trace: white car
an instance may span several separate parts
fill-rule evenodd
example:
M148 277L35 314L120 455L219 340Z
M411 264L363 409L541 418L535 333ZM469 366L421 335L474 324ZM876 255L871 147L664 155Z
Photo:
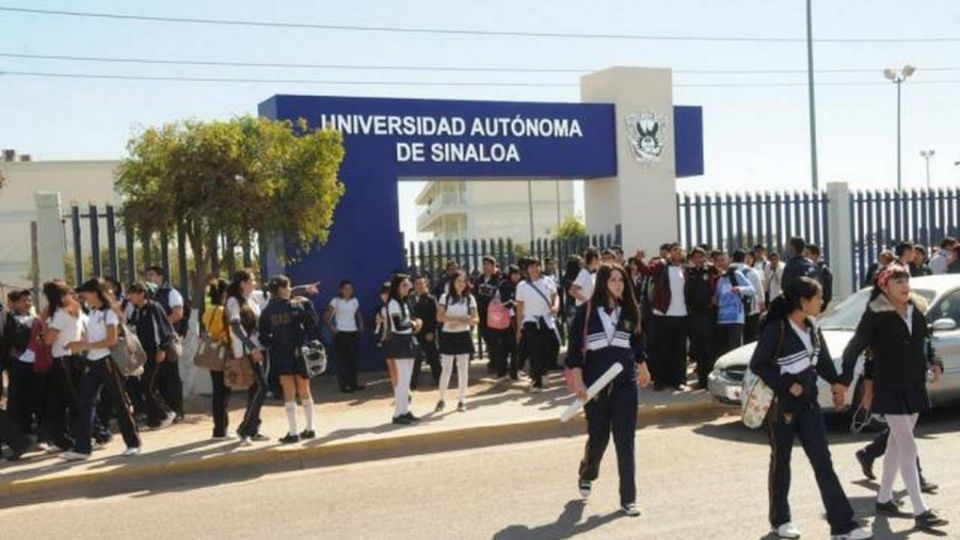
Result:
M931 303L926 317L933 330L933 342L936 353L944 361L944 374L938 384L928 384L928 394L934 406L960 401L960 316L960 275L941 275L915 278L910 281L914 292L926 298ZM855 293L842 302L830 307L818 320L838 373L842 368L842 354L848 342L852 337L868 302L871 289L867 288ZM720 357L708 379L708 391L720 402L733 405L740 405L743 376L755 348L755 344L747 344ZM853 382L854 391L847 394L847 406L859 402L861 394L862 356L857 365ZM819 402L824 410L830 411L834 409L829 386L823 379L819 379Z

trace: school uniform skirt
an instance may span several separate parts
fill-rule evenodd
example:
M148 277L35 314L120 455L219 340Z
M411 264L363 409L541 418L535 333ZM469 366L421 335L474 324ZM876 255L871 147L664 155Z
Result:
M929 411L929 400L925 386L917 386L905 388L886 388L880 385L875 385L874 399L871 412L877 414L906 415L924 413Z
M441 355L464 355L473 353L473 341L470 331L454 332L445 332L441 331L439 345Z
M393 333L387 341L386 346L387 358L400 359L412 359L416 358L418 351L417 343L415 337L411 334L401 334Z

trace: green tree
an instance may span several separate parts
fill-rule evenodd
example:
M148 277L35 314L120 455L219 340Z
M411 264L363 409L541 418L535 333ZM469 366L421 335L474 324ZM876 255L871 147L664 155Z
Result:
M258 246L276 238L279 258L284 259L283 244L307 250L316 242L325 243L332 225L334 210L345 190L337 175L344 153L341 134L333 131L311 131L304 119L296 123L241 116L231 120L205 122L187 121L144 130L128 142L128 156L118 168L116 187L125 200L121 217L143 237L165 229L172 237L180 227L187 238L194 265L193 282L193 305L200 306L203 300L201 292L210 271L210 246L222 235L238 246L245 242Z
M580 238L587 235L586 227L583 221L575 215L570 215L560 223L556 230L555 237L558 240L573 238Z

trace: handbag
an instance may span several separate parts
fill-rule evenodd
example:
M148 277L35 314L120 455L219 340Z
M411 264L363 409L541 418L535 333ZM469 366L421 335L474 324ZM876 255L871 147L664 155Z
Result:
M197 367L213 371L224 371L226 359L226 348L223 344L212 339L208 334L200 338L198 350L194 358L194 363Z
M592 310L593 304L591 300L586 303L586 311L583 325L582 336L582 344L581 353L582 357L586 362L587 342L587 330ZM564 379L567 390L572 394L576 393L576 380L573 369L565 366L564 373Z
M744 425L751 429L756 429L762 426L768 414L775 396L774 391L758 376L748 367L745 371L741 395L741 414ZM785 323L781 323L779 342L774 354L775 358L779 356L782 349L785 333Z
M138 337L126 324L119 325L119 334L117 343L110 350L110 354L121 373L124 377L137 376L143 374L143 367L147 360L147 354Z
M313 378L324 373L327 368L327 355L323 344L318 340L313 340L306 343L298 349L298 355L303 365L305 373L309 378Z
M31 327L28 347L34 354L33 372L37 374L45 374L49 373L53 365L53 361L51 347L44 342L43 335L45 331L45 323L38 317Z
M170 343L166 350L166 361L177 363L183 355L183 341L182 337L175 333L171 338Z
M238 358L229 358L225 360L224 367L224 385L233 390L245 390L253 386L255 380L254 369L252 364L252 360L247 357L242 357Z

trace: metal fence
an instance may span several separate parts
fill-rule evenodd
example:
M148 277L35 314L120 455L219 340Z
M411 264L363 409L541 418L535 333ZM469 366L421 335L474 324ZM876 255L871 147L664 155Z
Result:
M824 257L830 259L828 211L829 200L825 192L767 192L763 193L728 193L696 194L678 193L676 200L678 214L677 235L682 245L689 249L695 246L706 244L714 248L731 251L737 248L749 248L762 243L769 252L781 251L791 236L800 236L821 246Z
M529 255L542 259L553 258L561 270L569 256L582 254L589 246L605 249L621 244L619 231L613 234L597 235L563 239L539 239L532 243L514 243L512 239L437 240L430 241L410 242L406 250L406 263L408 272L421 272L431 276L442 274L442 269L448 261L456 261L470 272L481 269L483 257L489 255L496 259L502 268L517 261L520 256Z
M870 265L875 261L880 251L887 249L893 250L898 242L909 241L929 247L936 246L946 236L957 236L960 232L958 225L958 214L960 210L960 191L955 188L930 189L893 191L889 190L858 191L851 192L849 201L852 226L850 232L853 249L853 280L858 286L863 285Z
M78 285L93 276L110 276L127 285L139 279L147 266L160 266L168 278L185 296L189 296L191 287L191 275L196 269L192 256L188 254L188 243L184 231L178 229L173 235L165 231L149 235L139 234L119 225L118 211L110 204L101 209L93 204L83 208L73 204L63 219L70 248L66 263L68 274L67 279ZM235 242L221 235L210 247L211 273L218 276L224 269L231 274L238 268L256 267L258 248L249 242Z

